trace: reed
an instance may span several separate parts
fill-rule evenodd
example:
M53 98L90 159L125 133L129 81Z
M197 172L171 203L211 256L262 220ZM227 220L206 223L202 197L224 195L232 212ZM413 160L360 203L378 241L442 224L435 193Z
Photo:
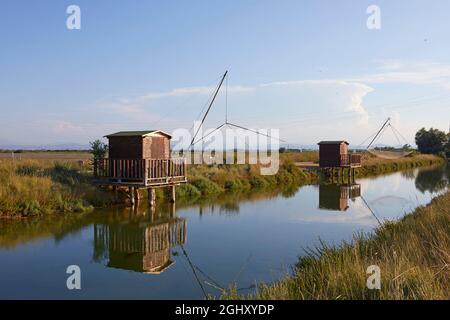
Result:
M91 184L89 174L77 166L77 162L66 162L43 160L24 160L18 161L0 160L0 216L32 216L57 213L80 212L88 211L95 207L111 205L115 201L112 195L97 188Z

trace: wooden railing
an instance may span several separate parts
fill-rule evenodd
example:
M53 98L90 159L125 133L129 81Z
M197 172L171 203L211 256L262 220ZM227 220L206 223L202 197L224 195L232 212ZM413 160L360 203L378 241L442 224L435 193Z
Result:
M186 165L185 167L186 160L183 158L178 158L176 159L153 159L147 160L148 162L146 167L147 169L147 174L146 179L160 179L168 177L184 177L185 175Z
M341 166L360 166L361 164L361 154L347 154L345 155L341 155L340 158Z
M341 186L341 196L340 194L341 199L352 199L357 198L361 196L361 186L358 184L354 184L356 185L351 185L347 186L345 185Z
M94 160L94 177L100 179L116 180L116 182L129 181L138 182L142 182L145 184L151 183L153 181L163 181L172 178L184 178L186 175L186 159L182 158L166 159L111 159L103 158Z

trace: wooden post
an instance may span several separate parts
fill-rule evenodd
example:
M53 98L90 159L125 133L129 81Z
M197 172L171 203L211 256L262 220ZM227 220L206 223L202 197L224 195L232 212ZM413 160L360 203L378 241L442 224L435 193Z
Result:
M169 187L170 189L170 201L171 203L175 203L176 199L176 190L174 185Z
M148 191L148 203L150 207L154 207L156 203L156 193L154 188L149 188Z
M118 202L118 191L117 186L113 186L114 196L114 201L117 202Z
M130 201L131 206L134 206L135 204L134 189L133 187L129 187L129 191L128 194Z
M134 195L135 204L138 205L139 205L140 199L139 188L136 188L135 186L134 190L134 194L133 197Z
M169 204L169 208L170 218L174 218L176 214L176 206L174 201L173 203Z

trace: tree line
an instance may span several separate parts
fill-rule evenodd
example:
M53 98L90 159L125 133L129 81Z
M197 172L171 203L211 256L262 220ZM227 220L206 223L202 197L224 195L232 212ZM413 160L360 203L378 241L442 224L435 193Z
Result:
M437 129L431 128L427 130L423 128L416 133L415 137L415 141L419 151L426 154L433 154L445 156L450 159L450 133L446 133L443 131Z

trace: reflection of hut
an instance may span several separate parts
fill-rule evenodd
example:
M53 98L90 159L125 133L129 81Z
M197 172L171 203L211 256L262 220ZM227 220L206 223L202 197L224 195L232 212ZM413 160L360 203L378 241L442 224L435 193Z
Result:
M157 223L130 222L125 224L119 223L100 225L94 225L94 257L103 257L109 260L107 265L110 267L146 273L157 274L162 272L167 268L174 263L171 259L171 249L176 246L185 243L186 239L186 224L184 219L177 218L173 218L169 220Z
M325 184L319 186L319 208L322 209L329 210L344 211L349 208L348 204L348 200L351 199L353 200L361 195L361 190L359 184L348 184L344 185L332 184Z

